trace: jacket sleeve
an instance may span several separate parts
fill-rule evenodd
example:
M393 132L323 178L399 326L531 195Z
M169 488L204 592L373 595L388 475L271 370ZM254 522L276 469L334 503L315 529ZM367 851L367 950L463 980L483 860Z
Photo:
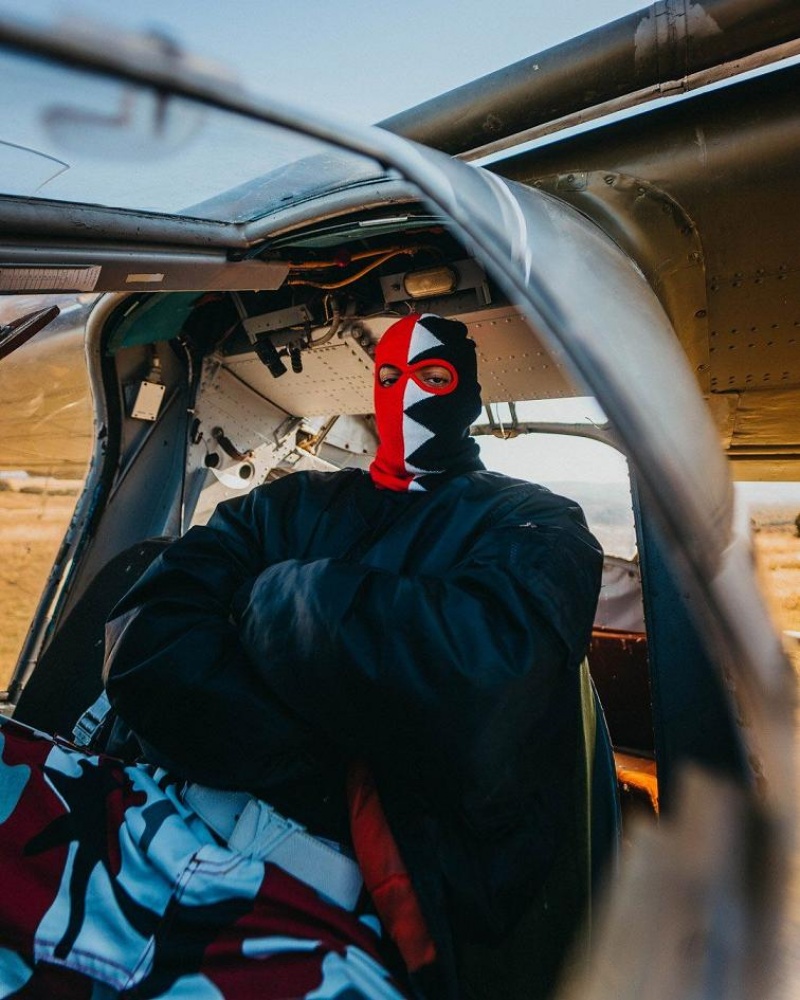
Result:
M193 528L162 553L116 608L106 630L105 683L112 705L139 738L150 760L187 778L223 787L265 788L275 767L286 777L287 767L302 764L318 737L276 698L242 648L231 608L266 564L265 549L272 548L279 559L282 554L281 504L276 500L274 513L254 506L262 501L251 495L219 506L207 526Z
M464 560L440 576L396 573L342 560L284 561L266 569L258 578L242 620L242 642L253 665L285 703L348 750L368 757L377 768L415 774L430 796L450 797L459 808L492 799L494 803L519 793L509 761L515 760L521 742L532 737L562 672L578 665L586 649L600 583L602 552L578 515L541 526L527 520L523 509L481 534Z

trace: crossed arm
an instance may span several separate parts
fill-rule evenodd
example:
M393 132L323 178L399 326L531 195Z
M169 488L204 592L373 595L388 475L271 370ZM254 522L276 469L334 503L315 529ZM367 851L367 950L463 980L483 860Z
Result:
M122 602L108 628L106 679L111 700L155 761L191 779L226 787L264 788L272 770L309 754L339 753L366 756L378 769L403 769L418 776L431 796L458 797L479 803L503 794L507 764L547 711L551 692L562 671L580 658L588 636L602 558L588 534L559 525L533 526L519 510L481 535L462 561L437 575L398 573L357 560L292 558L292 541L254 511L251 498L220 508L207 527L195 528L163 554Z

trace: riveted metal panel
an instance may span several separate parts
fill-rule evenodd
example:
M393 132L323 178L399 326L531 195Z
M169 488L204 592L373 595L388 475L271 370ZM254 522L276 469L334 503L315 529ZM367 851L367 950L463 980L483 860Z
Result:
M760 267L753 270L714 275L709 278L709 358L712 391L738 390L764 388L786 388L800 386L800 260L796 264L784 263L775 268Z
M350 339L302 352L303 371L299 373L288 371L278 378L273 378L266 367L253 355L229 359L225 366L251 388L289 413L300 414L366 413L372 410L372 360L362 348Z
M373 362L364 349L349 338L302 352L303 370L300 374L289 371L275 380L254 354L226 359L225 366L251 388L291 414L365 414L373 411ZM581 394L568 377L561 363L548 352L519 311L509 306L457 316L468 325L470 336L476 341L482 396L484 403L513 400L568 397ZM362 322L374 342L378 341L393 319L386 317Z
M708 328L707 323L705 255L696 223L683 206L660 187L639 177L603 170L550 175L536 180L533 185L571 204L594 221L637 262L657 295L680 339L701 388L705 393L709 388Z
M471 336L476 342L478 353L479 375L484 403L547 398L569 397L582 394L570 380L561 363L548 352L519 312L510 307L460 317L467 323Z

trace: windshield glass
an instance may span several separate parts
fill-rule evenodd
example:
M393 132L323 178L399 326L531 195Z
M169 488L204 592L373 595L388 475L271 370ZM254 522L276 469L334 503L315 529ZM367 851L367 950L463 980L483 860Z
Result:
M118 81L0 51L4 114L0 131L0 194L88 204L227 222L246 222L326 191L333 191L381 178L383 170L373 161L280 128L122 81Z

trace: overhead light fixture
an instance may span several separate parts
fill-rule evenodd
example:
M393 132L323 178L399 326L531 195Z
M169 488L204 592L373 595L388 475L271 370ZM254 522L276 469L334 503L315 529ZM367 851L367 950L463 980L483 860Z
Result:
M485 272L477 262L468 257L458 260L423 269L380 276L380 280L385 304L389 306L397 302L412 300L431 299L474 291L478 306L487 305L492 301Z
M458 275L454 269L448 266L438 266L418 271L406 273L403 279L403 286L407 295L411 298L418 299L424 299L453 293L458 285Z

